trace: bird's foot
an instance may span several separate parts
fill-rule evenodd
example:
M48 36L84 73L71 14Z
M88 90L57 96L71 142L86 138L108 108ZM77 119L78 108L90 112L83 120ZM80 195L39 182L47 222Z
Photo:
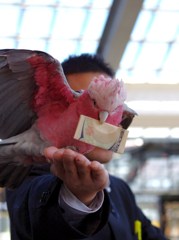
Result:
M76 152L78 152L78 148L74 146L67 146L64 148L69 149L70 149Z

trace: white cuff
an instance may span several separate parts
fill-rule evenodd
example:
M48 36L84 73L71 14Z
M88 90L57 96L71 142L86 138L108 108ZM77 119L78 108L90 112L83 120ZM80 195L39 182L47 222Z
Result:
M91 204L88 206L87 206L83 203L63 184L60 190L58 202L59 202L59 205L61 205L60 203L61 201L59 200L63 200L67 205L76 210L82 213L82 214L89 213L93 213L99 210L101 207L103 203L104 199L104 192L102 191L98 192L96 196L93 200Z

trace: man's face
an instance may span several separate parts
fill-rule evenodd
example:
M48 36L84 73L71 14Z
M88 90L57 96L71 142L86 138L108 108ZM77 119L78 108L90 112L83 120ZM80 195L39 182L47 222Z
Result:
M86 73L82 73L70 74L66 76L69 84L73 90L77 91L83 89L87 89L89 84L95 76L96 77L97 77L102 74L106 76L107 76L106 74L98 72L90 72ZM85 154L91 161L95 160L101 163L105 163L109 162L112 158L113 153L110 151L96 147L96 148L87 154Z

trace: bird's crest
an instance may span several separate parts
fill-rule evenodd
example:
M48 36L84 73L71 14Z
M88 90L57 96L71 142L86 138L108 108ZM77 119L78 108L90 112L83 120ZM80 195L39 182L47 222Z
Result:
M93 79L93 80L90 84L88 90L90 97L95 101L97 106L102 110L104 110L110 112L111 112L116 109L119 105L123 105L124 102L126 98L126 93L123 82L118 80L119 79L114 79L107 77L102 76L104 75L100 75L97 79L97 77Z

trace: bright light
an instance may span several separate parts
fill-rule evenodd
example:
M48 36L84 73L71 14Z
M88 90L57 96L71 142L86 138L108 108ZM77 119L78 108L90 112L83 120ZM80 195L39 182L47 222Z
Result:
M129 145L129 147L133 145L137 146L141 146L143 144L143 140L141 139L150 138L171 138L178 138L179 140L179 128L158 128L157 127L151 128L152 127L146 128L131 127L129 128L129 132L128 139L126 144L127 148Z
M179 127L177 128L172 128L170 132L171 139L172 138L178 138L179 140Z
M131 147L140 147L144 144L144 140L140 138L135 138L137 139L128 139L126 142L126 148Z
M132 109L136 109L134 110L140 115L138 116L147 114L160 115L167 114L174 115L178 115L179 117L179 101L157 101L137 100L135 101L129 101L128 104Z

